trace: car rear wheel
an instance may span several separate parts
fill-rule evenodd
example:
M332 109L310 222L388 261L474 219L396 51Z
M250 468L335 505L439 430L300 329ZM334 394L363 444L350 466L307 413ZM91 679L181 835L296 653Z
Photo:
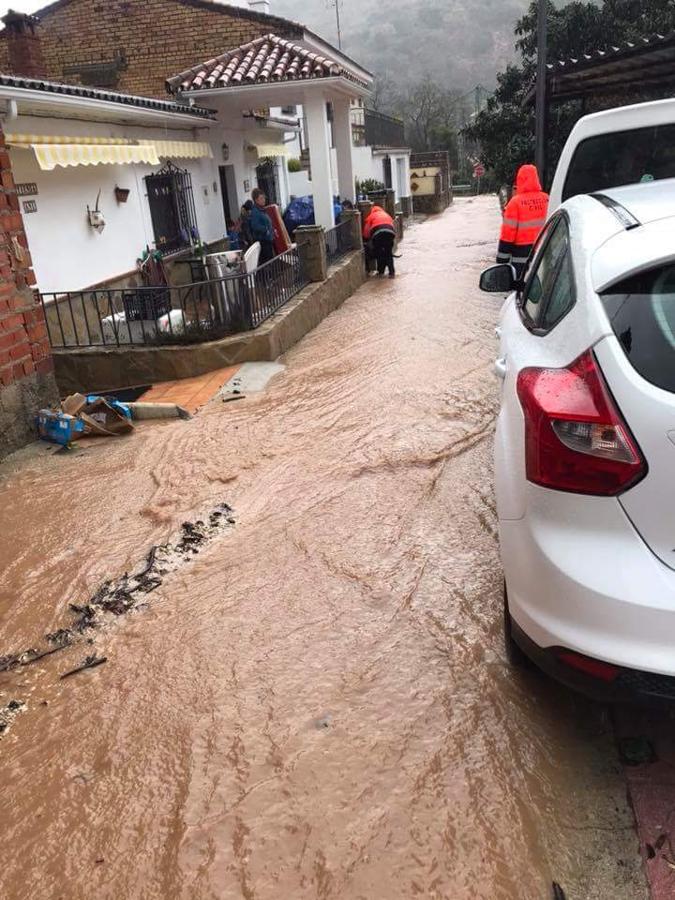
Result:
M532 664L529 658L515 641L512 634L512 621L509 610L508 603L508 596L506 584L504 580L503 593L503 613L504 635L504 642L507 660L513 666L519 668L531 668Z

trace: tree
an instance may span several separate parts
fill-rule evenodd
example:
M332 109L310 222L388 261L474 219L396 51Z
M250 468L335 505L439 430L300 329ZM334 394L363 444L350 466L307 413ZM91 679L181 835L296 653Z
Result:
M428 74L420 81L413 84L397 99L396 110L405 123L407 139L413 150L420 152L436 150L448 150L456 165L457 159L457 134L463 119L463 99L454 92L443 88Z
M481 161L496 177L499 182L511 184L518 166L524 162L534 158L534 109L524 105L524 99L531 85L531 79L524 67L510 66L497 76L497 87L493 95L488 100L486 108L477 114L465 131L468 138L477 142L480 148Z
M534 108L524 100L535 84L537 4L532 2L527 12L515 25L516 47L522 56L520 64L510 66L497 76L497 88L485 108L465 130L466 136L480 144L483 161L500 182L510 184L519 165L534 158ZM601 7L588 2L572 2L558 9L548 0L548 60L571 58L592 50L601 49L656 32L671 31L675 19L675 0L606 0ZM549 123L547 154L549 162L549 178L571 128L581 113L580 102L575 101L558 105ZM640 99L639 85L636 92L631 99Z
M389 73L383 72L377 72L374 79L373 90L371 95L367 102L368 107L374 111L386 114L391 114L396 108L398 97L392 78Z

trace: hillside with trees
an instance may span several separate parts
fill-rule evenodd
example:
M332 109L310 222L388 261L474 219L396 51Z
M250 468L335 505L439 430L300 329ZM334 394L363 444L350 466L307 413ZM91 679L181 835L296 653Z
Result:
M536 63L536 3L532 2L528 12L516 24L515 35L521 59L498 74L496 90L468 130L468 136L480 145L482 158L498 182L510 183L517 165L534 156L534 108L524 102L535 81ZM559 8L548 2L548 59L564 59L577 56L585 50L602 49L656 33L669 33L675 29L675 5L672 0L606 0L601 6L587 2L572 2ZM547 155L548 163L547 174L550 179L560 152L572 126L582 113L580 103L573 101L557 105L549 120ZM658 98L661 94L653 89L645 90L637 83L633 91L611 99L609 106ZM595 105L589 101L585 111L590 112L608 105L598 97Z
M514 59L513 25L527 8L527 0L374 0L341 0L342 43L344 51L374 72L385 76L389 83L401 88L429 74L440 87L465 92L479 83L492 90L496 73ZM330 0L273 0L273 12L301 21L333 43L337 43L335 9Z
M534 107L523 102L534 83L536 63L536 3L527 0L340 0L343 50L378 76L371 105L380 111L400 116L405 121L407 142L416 150L449 149L454 170L464 180L471 170L467 156L479 153L496 183L509 182L517 164L534 156ZM549 2L549 59L563 59L658 32L667 33L675 30L675 0L576 0ZM335 0L274 0L274 12L302 21L330 41L336 42ZM571 127L581 113L578 102L557 106L551 124L547 157L554 164ZM637 84L630 100L648 99Z

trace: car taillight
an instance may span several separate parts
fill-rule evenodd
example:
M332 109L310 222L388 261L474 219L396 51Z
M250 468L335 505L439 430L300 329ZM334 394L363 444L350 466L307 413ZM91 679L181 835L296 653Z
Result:
M603 496L617 495L633 485L646 474L647 466L638 446L609 392L593 353L589 350L564 369L525 368L518 374L517 391L525 416L526 472L529 481L556 490Z
M617 666L570 651L559 649L556 653L558 660L564 664L593 677L609 683L613 681L618 677L620 670Z

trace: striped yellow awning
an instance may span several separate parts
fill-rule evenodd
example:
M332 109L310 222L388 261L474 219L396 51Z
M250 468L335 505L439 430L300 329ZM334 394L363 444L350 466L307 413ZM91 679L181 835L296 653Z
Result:
M5 143L15 146L29 147L35 144L101 145L124 145L138 143L125 138L119 138L95 136L61 136L13 133L5 133ZM149 143L145 141L142 143Z
M187 141L153 140L154 144L160 157L167 158L188 158L192 159L201 158L213 158L213 153L211 147L207 142L191 141Z
M213 157L211 146L206 142L144 139L140 140L94 136L63 136L10 133L5 135L6 143L11 146L32 149L41 169L49 171L59 166L142 163L159 164L161 158L181 158L192 159Z
M257 154L258 158L272 157L289 156L290 154L290 149L286 144L278 143L256 143L252 145Z
M154 144L125 145L113 144L102 145L66 144L30 144L41 170L50 171L58 166L65 167L84 165L145 163L158 165L160 161Z

